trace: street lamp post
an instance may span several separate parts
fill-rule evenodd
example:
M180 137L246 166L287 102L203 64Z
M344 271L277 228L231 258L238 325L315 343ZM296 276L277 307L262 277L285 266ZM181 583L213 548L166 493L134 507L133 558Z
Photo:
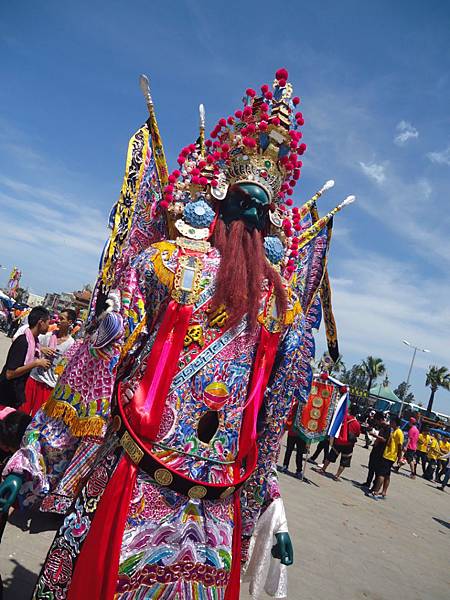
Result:
M418 350L425 353L429 353L430 351L431 350L421 348L416 346L415 346L406 340L402 340L404 344L414 349L414 350L408 373L406 384L406 388L405 392L406 394L409 384L410 378L414 363L416 355L416 354ZM403 410L404 404L404 400L402 397L400 410L399 415L399 417L401 417Z

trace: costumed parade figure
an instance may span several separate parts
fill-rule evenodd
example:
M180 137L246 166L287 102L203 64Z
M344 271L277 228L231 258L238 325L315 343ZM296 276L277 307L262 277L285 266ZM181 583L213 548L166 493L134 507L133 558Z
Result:
M242 565L255 599L264 588L277 597L286 597L286 566L294 561L275 465L285 422L293 401L306 402L311 384L312 330L320 324L322 298L331 347L336 341L325 268L333 216L351 197L320 219L314 205L326 186L301 208L294 207L291 197L302 167L300 157L307 147L300 142L303 119L284 68L279 70L272 88L262 86L260 95L248 88L243 109L218 123L206 140L202 109L198 142L182 149L178 160L179 168L168 174L147 80L141 79L151 117L130 141L122 194L111 215L112 234L102 256L99 277L84 340L76 344L55 391L26 431L21 449L9 460L0 493L6 508L19 492L25 505L43 497L66 517L49 551L34 592L35 599L131 600L136 598L238 600Z

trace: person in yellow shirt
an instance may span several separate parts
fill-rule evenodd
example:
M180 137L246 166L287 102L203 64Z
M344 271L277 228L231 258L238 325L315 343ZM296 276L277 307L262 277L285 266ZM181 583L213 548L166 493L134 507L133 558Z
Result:
M416 471L417 469L417 464L420 462L422 469L422 475L424 475L426 470L427 464L427 455L428 445L430 441L431 437L429 433L426 425L423 425L421 432L419 436L418 441L416 456Z
M436 482L441 483L447 467L449 463L448 458L442 458L450 452L450 442L449 438L442 438L439 443L440 455L438 458L435 479Z
M439 441L440 443L440 435L437 433L435 433L430 436L430 440L428 445L427 456L428 464L424 476L424 478L431 481L433 478L438 459L441 455Z
M396 416L391 416L390 421L391 431L381 460L380 460L376 471L377 477L372 494L375 499L383 499L386 497L388 488L390 483L390 474L395 461L400 459L404 440L404 435L400 427L401 419ZM379 493L382 488L381 494Z

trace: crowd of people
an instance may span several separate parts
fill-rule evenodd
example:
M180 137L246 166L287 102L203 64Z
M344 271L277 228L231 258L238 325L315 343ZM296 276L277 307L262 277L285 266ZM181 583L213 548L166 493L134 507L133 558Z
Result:
M10 333L12 340L6 360L0 373L0 453L2 462L19 447L22 436L31 419L46 401L54 388L64 364L64 360L75 341L74 333L77 317L75 310L69 308L62 311L56 318L52 317L48 309L41 305L30 310L26 316L26 322L21 324Z
M343 423L338 437L331 439L327 436L318 443L313 453L307 459L308 463L316 464L323 451L323 462L313 469L320 474L326 474L329 467L340 458L337 472L332 476L334 480L339 481L345 469L351 466L354 446L362 431L361 424L364 422L365 448L371 448L368 464L367 480L360 484L367 494L377 500L386 498L391 479L392 471L397 472L404 466L408 465L411 479L417 478L417 469L420 465L422 477L439 485L439 489L444 491L450 480L450 434L445 436L423 424L419 424L415 416L403 423L400 417L393 415L386 417L384 413L371 411L365 420L358 413L357 405L351 405ZM302 436L295 432L292 423L288 423L287 443L283 463L278 470L283 473L288 473L292 452L296 449L296 477L302 480L305 457L310 452L310 445Z

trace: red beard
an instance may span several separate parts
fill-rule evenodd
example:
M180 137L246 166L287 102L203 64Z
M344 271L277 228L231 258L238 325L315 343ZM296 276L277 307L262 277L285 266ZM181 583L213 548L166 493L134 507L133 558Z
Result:
M256 329L263 282L266 278L274 289L278 314L284 316L287 306L287 297L280 276L272 267L266 259L262 236L258 230L248 231L242 221L233 221L227 230L222 220L218 218L213 237L213 244L221 252L221 261L216 281L216 288L212 303L212 311L224 306L229 317L226 324L227 329L236 326L246 314L250 330Z

